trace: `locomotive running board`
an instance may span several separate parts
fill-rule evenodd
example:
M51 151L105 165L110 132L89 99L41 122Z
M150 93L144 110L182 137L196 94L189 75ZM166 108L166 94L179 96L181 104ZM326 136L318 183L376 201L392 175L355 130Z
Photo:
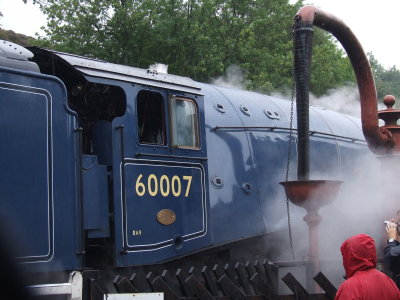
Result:
M305 279L303 275L312 276L299 272L299 268L310 268L310 262L306 261L298 262L282 262L272 263L266 259L262 262L256 260L253 264L249 261L244 262L234 262L215 264L211 267L204 265L186 265L181 268L177 266L168 267L162 266L151 268L145 270L141 268L121 275L112 274L111 280L116 291L112 291L104 285L105 274L89 273L82 274L88 284L87 288L90 292L89 300L123 300L124 295L130 295L131 299L133 295L144 295L148 293L164 294L162 299L175 300L233 300L238 299L259 300L263 299L274 300L333 300L336 293L336 287L321 273L314 277ZM320 287L320 291L311 291L315 286L316 282ZM300 281L290 272L286 272L290 269L295 272ZM279 284L280 278L287 288Z
M134 300L164 300L164 294L162 293L130 293L126 294L108 294L104 295L104 300L132 300L134 297Z
M60 283L50 284L36 285L28 286L29 292L36 296L63 295L67 295L69 300L82 300L82 284L83 282L81 273L77 271L72 271L69 276L69 281L66 283Z

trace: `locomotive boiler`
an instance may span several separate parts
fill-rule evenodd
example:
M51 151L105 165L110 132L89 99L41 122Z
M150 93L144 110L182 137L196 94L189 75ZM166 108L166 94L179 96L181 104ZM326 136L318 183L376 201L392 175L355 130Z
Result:
M222 277L232 270L224 265L231 262L274 257L271 249L279 247L273 233L286 229L286 196L279 184L284 179L290 162L289 177L295 176L297 162L296 133L296 116L292 115L290 101L253 92L224 88L197 82L185 77L109 63L101 60L34 47L27 49L6 41L1 41L0 78L1 199L0 206L3 227L12 238L14 258L28 275L28 284L39 289L74 278L86 299L97 299L96 294L114 294L118 292L165 292L160 281L170 282L174 295L201 297L195 288L189 289L176 270L193 267L188 274L202 271L199 266L211 266L203 275L210 294L225 295L218 285ZM323 174L330 180L344 175L343 165L349 177L357 166L357 158L369 153L359 119L311 106L309 122L310 136L310 178ZM141 291L136 282L143 281L148 288ZM172 275L164 276L163 270L175 268ZM214 289L206 274L215 276ZM217 263L222 267L218 270L210 270Z

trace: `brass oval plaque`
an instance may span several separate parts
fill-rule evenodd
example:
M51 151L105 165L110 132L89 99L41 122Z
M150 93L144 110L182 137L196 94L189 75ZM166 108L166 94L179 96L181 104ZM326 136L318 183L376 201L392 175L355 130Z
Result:
M176 220L176 215L174 211L169 209L163 209L157 213L157 219L159 223L163 225L168 225L166 226L173 224Z

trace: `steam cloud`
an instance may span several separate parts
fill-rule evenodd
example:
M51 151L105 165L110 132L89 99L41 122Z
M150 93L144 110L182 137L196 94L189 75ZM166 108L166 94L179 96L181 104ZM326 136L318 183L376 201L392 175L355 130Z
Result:
M230 65L226 70L225 75L219 77L212 80L212 84L217 86L229 88L234 88L243 89L244 87L243 80L244 82L243 73L240 67L241 66L234 65Z
M314 106L321 107L330 110L338 112L355 117L360 117L360 101L358 89L355 85L349 85L332 90L328 91L327 94L320 97L310 94L310 104ZM381 110L385 108L383 104L379 102L378 106L378 110Z
M148 69L150 70L157 71L159 73L163 73L168 74L168 65L167 65L160 63L156 63L151 65L150 65Z
M341 244L348 238L359 233L367 234L375 240L378 257L382 257L386 239L384 220L388 220L396 216L396 212L400 209L400 204L398 200L400 196L397 179L400 171L400 157L380 158L370 152L360 157L356 157L351 169L345 168L351 166L343 166L341 175L336 179L344 181L337 197L332 203L318 209L322 219L319 228L319 249L321 264L321 269L325 276L337 287L343 280L344 270L342 266L342 259L340 249ZM290 203L290 216L295 256L297 261L307 261L309 257L309 242L308 227L303 218L306 214L306 210ZM270 253L272 261L292 261L291 252L289 242L287 219L285 215L281 222L277 222L275 230L276 239ZM284 196L280 195L282 206L278 209L270 207L266 208L267 214L282 214L284 203ZM300 282L305 282L306 273L297 272L296 277ZM330 178L326 174L314 174L313 178L321 179ZM293 273L293 270L282 271L281 277L289 271Z

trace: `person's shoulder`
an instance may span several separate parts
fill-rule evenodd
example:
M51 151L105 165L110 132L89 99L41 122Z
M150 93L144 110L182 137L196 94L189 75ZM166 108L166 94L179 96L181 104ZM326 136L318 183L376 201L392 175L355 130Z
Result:
M348 297L351 295L355 295L359 294L360 291L361 293L361 285L360 281L356 276L352 276L341 283L337 292L337 296L342 296L334 299L350 299L346 297Z
M356 297L361 294L361 290L359 289L360 285L357 284L358 280L352 277L342 282L336 294L335 299L336 300L337 300L360 299Z
M384 254L388 252L386 251L393 251L400 252L400 244L396 239L395 241L391 241L387 243L384 249Z
M369 275L363 280L365 287L369 287L367 289L369 294L373 292L377 294L376 290L385 291L381 294L382 298L380 299L387 299L400 300L400 292L395 283L391 278L382 272L375 269L370 269L372 270L368 270Z

